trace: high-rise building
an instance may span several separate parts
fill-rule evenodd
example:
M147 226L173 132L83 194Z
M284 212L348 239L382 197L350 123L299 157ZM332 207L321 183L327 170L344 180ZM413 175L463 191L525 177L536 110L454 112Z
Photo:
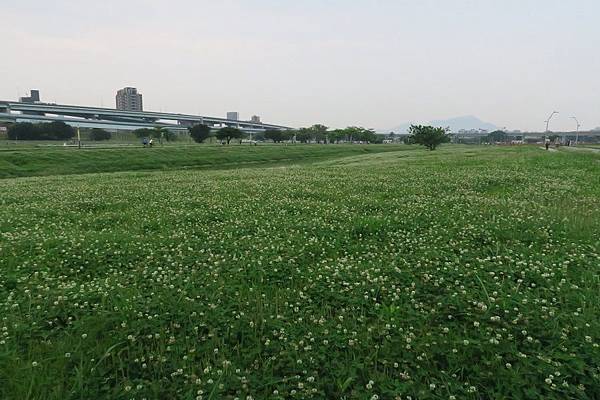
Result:
M254 123L259 123L257 124L261 123L260 116L256 115L253 115L251 118L251 122Z
M237 112L227 112L226 117L229 120L239 120L239 113Z
M116 96L116 109L120 110L131 111L143 111L142 95L138 92L136 88L130 87L125 87L125 88L118 90Z
M40 102L40 97L39 90L30 90L30 96L26 97L20 97L19 101L25 103L31 103Z

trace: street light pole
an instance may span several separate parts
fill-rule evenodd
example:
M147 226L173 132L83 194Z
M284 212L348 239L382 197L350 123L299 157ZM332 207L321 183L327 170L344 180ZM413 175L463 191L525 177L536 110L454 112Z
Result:
M560 113L556 111L553 111L545 122L546 122L546 128L545 132L548 132L549 130L549 123L551 119L554 115Z
M575 146L577 146L578 142L578 138L580 126L581 126L579 122L576 117L573 116L570 118L574 119L577 125L576 128L576 135Z
M544 138L544 143L546 139L546 136L545 136L549 131L549 123L552 117L556 114L558 114L558 112L557 111L553 111L545 122L546 122L546 128Z

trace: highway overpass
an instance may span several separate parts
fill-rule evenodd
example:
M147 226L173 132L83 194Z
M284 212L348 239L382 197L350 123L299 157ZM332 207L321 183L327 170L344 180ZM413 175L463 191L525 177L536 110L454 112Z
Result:
M143 111L127 111L105 108L42 103L26 103L6 101L0 101L0 121L9 122L43 122L62 121L72 126L79 127L131 130L160 126L175 131L187 131L188 127L197 124L204 124L214 128L226 127L235 127L247 132L258 132L270 129L288 130L292 128L286 126L273 124L234 120L205 116L171 113Z

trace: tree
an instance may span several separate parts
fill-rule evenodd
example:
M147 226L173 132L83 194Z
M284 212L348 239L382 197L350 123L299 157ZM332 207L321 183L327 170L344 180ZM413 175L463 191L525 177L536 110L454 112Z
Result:
M8 127L8 132L7 132L9 140L33 140L36 136L36 129L35 125L31 123L26 122L24 123L17 123L13 124Z
M286 130L282 131L282 140L287 141L291 140L294 138L295 132L290 130Z
M488 134L487 139L489 143L501 142L505 142L507 139L507 135L504 131L498 130L497 130Z
M350 126L344 129L346 135L351 142L356 141L371 143L377 142L382 140L375 132L374 130L361 127Z
M318 142L320 143L322 142L326 143L327 141L328 127L324 125L320 124L316 124L308 128L311 130L313 138Z
M302 143L307 143L311 141L314 137L313 132L310 128L300 128L296 133L296 140L301 142Z
M278 129L267 129L264 134L264 138L267 139L271 140L275 143L279 143L283 141L288 140L292 137L291 133L287 131L283 131Z
M217 131L216 137L220 140L225 140L228 145L232 139L240 139L244 137L244 135L242 131L237 128L231 127L224 127Z
M154 130L149 128L141 128L133 131L136 137L141 138L148 137L152 137L154 133Z
M385 134L378 134L374 132L370 135L368 142L369 143L378 144L382 144L385 138Z
M164 139L168 142L175 140L176 137L174 132L171 131L167 128L163 126L155 126L154 128L151 136L157 139L162 143L163 138Z
M267 129L264 134L265 139L270 140L271 140L275 143L281 142L282 140L282 131L278 129Z
M253 139L257 141L264 141L265 139L265 131L257 131L252 134Z
M37 130L39 130L39 140L63 140L72 138L75 134L75 130L69 125L64 122L60 121L55 121L48 123L43 123L37 124Z
M197 124L193 126L188 128L189 133L193 140L197 143L202 143L211 136L211 129L209 126L202 124Z
M335 129L333 130L328 132L328 137L330 141L331 142L338 143L346 138L346 131L343 129Z
M110 140L112 136L111 133L103 129L99 128L93 128L90 133L90 139L94 141Z
M358 139L363 142L370 143L374 143L381 142L383 139L378 136L373 129L368 129L360 127L359 130L358 135Z
M41 123L37 124L25 123L17 123L10 126L8 132L9 139L14 140L63 140L72 138L75 134L74 129L69 125L61 121L54 121L49 123Z
M437 146L443 143L446 143L450 141L450 135L447 134L447 129L439 127L426 126L418 125L411 125L409 132L411 139L414 143L422 145L426 147L431 151L435 150Z

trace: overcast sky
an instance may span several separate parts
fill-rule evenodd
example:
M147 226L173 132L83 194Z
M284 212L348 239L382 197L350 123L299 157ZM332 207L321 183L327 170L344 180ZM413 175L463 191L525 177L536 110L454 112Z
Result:
M257 113L267 122L301 126L319 122L334 127L357 125L375 128L389 128L408 121L423 121L471 114L502 127L530 130L542 130L548 114L555 109L561 113L550 125L555 129L574 129L574 122L568 118L576 114L585 129L600 126L600 0L370 0L192 0L52 0L0 0L1 17L0 24L0 99L15 99L33 87L41 90L42 100L60 103L113 107L115 90L125 86L136 86L144 96L144 108L150 110L224 116L227 111L239 111L244 120Z

